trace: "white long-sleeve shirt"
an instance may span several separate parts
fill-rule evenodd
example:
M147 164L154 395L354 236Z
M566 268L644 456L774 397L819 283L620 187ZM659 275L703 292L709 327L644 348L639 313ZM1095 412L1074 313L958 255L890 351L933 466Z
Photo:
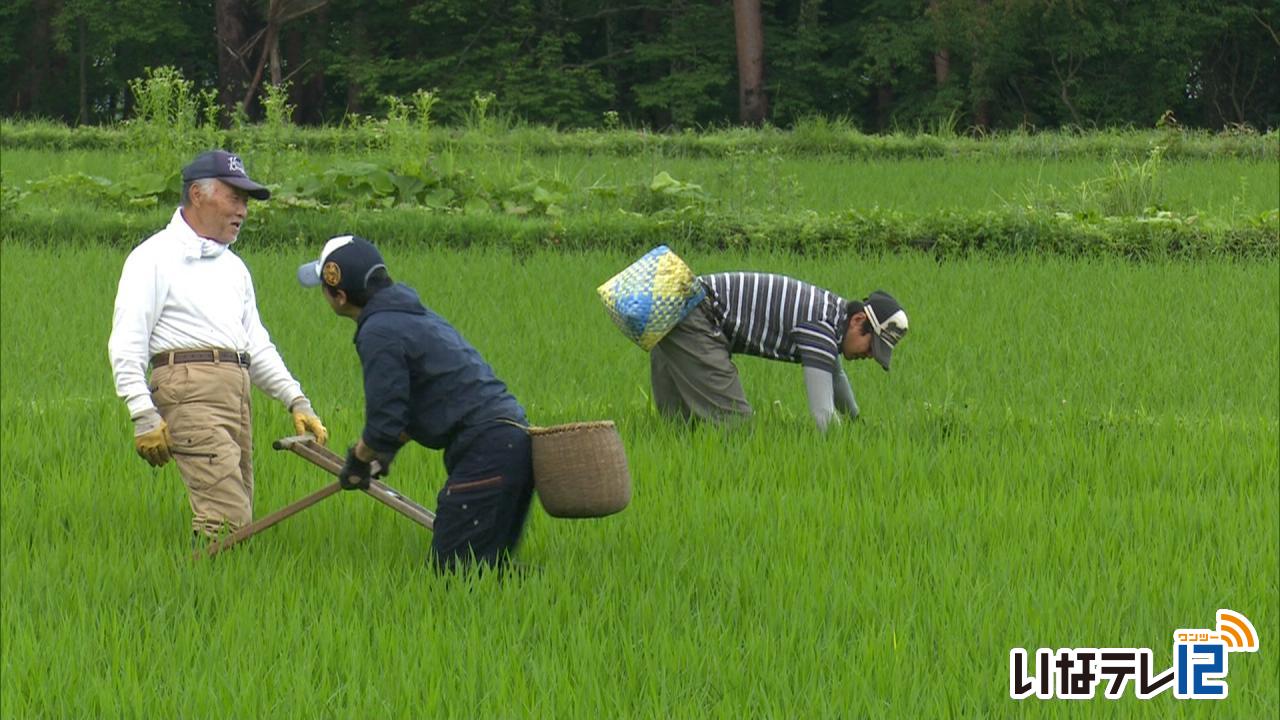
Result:
M154 406L147 383L146 370L152 355L177 350L222 348L250 352L250 380L259 389L289 406L304 395L298 382L292 377L260 320L251 275L242 260L227 247L220 252L202 252L202 248L220 249L195 234L178 209L167 226L136 247L124 262L115 302L112 331L108 345L117 394L125 400L132 418Z

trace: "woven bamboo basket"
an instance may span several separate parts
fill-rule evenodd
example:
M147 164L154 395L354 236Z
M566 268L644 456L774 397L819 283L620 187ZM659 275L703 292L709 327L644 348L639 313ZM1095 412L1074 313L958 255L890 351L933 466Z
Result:
M612 420L529 428L532 444L535 487L545 510L552 516L566 518L602 517L622 510L630 501L631 487L625 452L620 435Z

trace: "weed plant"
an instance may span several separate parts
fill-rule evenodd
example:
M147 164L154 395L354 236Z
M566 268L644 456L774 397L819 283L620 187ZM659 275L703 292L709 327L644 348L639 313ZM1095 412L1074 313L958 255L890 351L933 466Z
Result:
M1114 129L1083 132L1068 130L999 132L981 136L912 131L867 135L836 120L812 120L798 123L792 128L723 128L675 134L615 126L567 131L531 125L491 109L488 102L482 118L474 105L456 126L437 126L431 141L434 149L451 144L484 148L521 148L529 155L553 155L569 152L628 157L656 151L670 157L715 159L733 152L778 152L791 157L831 156L855 160L935 159L1048 160L1144 159L1154 143L1165 143L1169 160L1235 158L1275 162L1280 156L1280 129L1262 133L1246 130ZM70 126L46 121L0 119L0 149L115 149L127 142L124 127ZM290 127L285 142L307 152L385 152L389 148L386 116L350 114L331 127ZM267 130L261 125L241 123L224 134L232 147L246 147Z
M129 86L135 102L135 118L126 125L128 146L143 159L143 167L149 172L167 176L177 164L187 161L194 152L219 146L221 135L218 129L216 93L211 89L196 91L192 82L183 78L177 69L167 66L147 70L145 77L130 81Z
M569 154L551 157L456 145L437 152L421 150L426 132L404 104L400 155L316 155L257 153L243 155L252 175L273 188L272 201L256 205L249 222L266 219L262 241L273 244L325 232L324 227L367 216L388 236L446 241L453 246L620 248L632 250L678 238L694 247L786 247L796 250L925 248L944 255L973 250L1146 257L1275 256L1278 246L1280 181L1273 164L1236 160L1170 162L1159 145L1145 161L914 160L853 162L836 158L792 158L773 153L734 153L717 160L666 157L655 153L629 159ZM177 200L179 162L165 174L137 172L132 153L71 152L47 153L13 150L4 153L2 183L6 213L0 230L5 238L30 243L77 241L137 242Z
M918 216L943 210L978 211L1025 207L1093 216L1139 217L1160 209L1186 216L1247 218L1280 207L1280 178L1273 163L1236 160L1171 161L1158 145L1143 161L1066 159L1061 161L921 159L854 161L834 157L796 158L774 153L732 153L718 160L667 157L657 152L627 159L568 153L553 157L456 146L427 151L420 139L426 132L406 119L404 132L397 131L400 153L363 156L251 152L243 154L250 172L278 189L277 201L308 195L291 190L289 185L313 176L322 188L326 171L355 167L370 168L393 180L393 175L422 180L427 188L461 173L482 182L493 199L519 184L549 181L567 193L565 209L639 210L633 203L616 201L651 185L660 174L701 187L713 207L733 215L823 213L880 208ZM49 153L10 149L3 157L4 182L20 192L30 183L83 172L117 184L135 176L136 154L115 152ZM377 201L376 191L342 199L349 204ZM58 198L62 205L75 203L81 197L71 194ZM190 158L185 156L168 169L172 173ZM470 198L458 197L457 208Z

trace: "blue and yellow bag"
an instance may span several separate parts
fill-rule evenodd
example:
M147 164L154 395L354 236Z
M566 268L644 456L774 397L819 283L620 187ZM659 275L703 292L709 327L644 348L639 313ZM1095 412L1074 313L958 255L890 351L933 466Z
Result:
M597 290L612 320L626 336L646 351L650 350L705 297L705 290L687 265L665 245L660 245L604 283Z

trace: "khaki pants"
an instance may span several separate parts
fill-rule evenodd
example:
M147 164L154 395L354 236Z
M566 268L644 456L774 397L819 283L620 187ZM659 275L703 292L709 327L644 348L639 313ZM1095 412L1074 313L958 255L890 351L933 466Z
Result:
M173 443L172 454L188 490L194 532L214 537L222 528L234 529L251 522L253 489L250 397L251 385L247 368L231 363L182 363L154 368L151 375L152 398L169 427Z
M654 403L663 415L689 419L693 418L715 422L744 419L751 416L752 410L745 396L736 366L732 363L729 340L711 320L706 309L704 300L651 349L651 379Z

